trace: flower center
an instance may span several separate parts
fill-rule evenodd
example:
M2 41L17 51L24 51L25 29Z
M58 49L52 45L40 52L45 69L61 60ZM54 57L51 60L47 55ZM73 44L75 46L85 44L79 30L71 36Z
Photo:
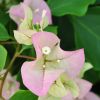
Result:
M47 55L50 54L51 50L51 47L50 49L47 45L46 47L43 47L42 50L43 54Z
M58 59L57 62L59 63L61 60Z
M44 68L47 66L43 65L43 69Z

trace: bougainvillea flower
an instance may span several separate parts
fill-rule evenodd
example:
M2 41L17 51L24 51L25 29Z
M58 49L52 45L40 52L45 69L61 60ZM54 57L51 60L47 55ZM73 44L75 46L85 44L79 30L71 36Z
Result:
M43 20L42 15L45 9L46 13L46 20L47 18L50 25L52 22L51 14L50 10L48 6L44 0L24 0L23 3L30 7L32 9L33 17L33 22L34 24L42 22L40 21ZM25 16L22 5L22 3L18 4L20 5L12 6L10 10L9 9L10 17L19 25L24 18Z
M31 45L32 43L32 35L36 33L37 33L37 29L35 29L35 28L32 21L33 17L31 8L30 8L26 5L25 4L21 4L23 8L25 13L25 17L21 24L19 25L18 30L15 30L14 32L14 36L15 38L19 44ZM49 24L48 23L46 20L47 19L43 20L42 20L40 24L40 29L39 27L38 31L42 31L43 29L43 28L47 27L45 26ZM42 16L44 16L42 18L46 17L45 16L45 11Z
M62 100L79 100L83 100L83 97L84 99L90 90L92 86L93 85L89 82L85 80L79 78L82 78L84 75L84 73L92 68L93 68L92 64L91 64L88 62L87 61L84 65L84 66L80 72L79 76L73 80L77 83L77 84L79 87L80 91L79 96L75 99L73 97L71 93L70 93L63 98ZM90 99L89 98L89 100L90 100Z
M18 30L14 30L14 36L16 40L19 44L31 45L32 43L32 35L36 33L37 32L34 28L32 21L33 17L32 19L32 11L31 10L27 5L23 4L22 3L23 10L24 8L25 16L25 17L21 24L19 25Z
M55 81L56 82L52 84L49 90L47 95L46 96L42 96L37 99L40 100L80 100L84 98L90 90L92 86L93 85L89 82L85 80L81 79L80 74L79 75L79 76L72 79L65 74L67 73L62 73L64 74L61 74L59 78ZM84 75L84 71L85 72L93 67L90 66L92 66L91 64L87 62L87 63L84 64L84 66L80 72L81 72L81 75Z
M19 90L20 85L19 82L16 81L14 77L13 78L9 72L5 80L2 92L2 96L6 99L4 100L9 100L10 97L18 90ZM1 77L4 75L5 71L6 70L4 70L0 72ZM0 87L1 85L1 81L3 80L0 80ZM2 76L1 74L2 72Z
M30 90L37 95L41 96L42 95L46 95L50 87L53 83L60 75L62 73L65 71L66 71L69 76L72 77L77 77L75 76L79 75L81 69L82 69L84 62L84 53L83 49L78 50L74 51L64 51L59 47L60 43L60 41L58 37L52 33L46 32L39 32L33 36L32 41L36 51L37 59L35 61L25 62L22 66L21 70L23 82L26 87Z
M24 12L24 19L22 19L22 21L19 26L18 29L19 30L28 30L33 29L33 21L32 23L33 17L31 8L26 5L23 3L21 4Z
M66 74L62 74L55 82L56 83L53 83L49 90L48 94L45 96L41 97L40 96L38 100L51 100L49 99L54 100L58 100L56 99L61 100L71 100L69 99L73 100L77 100L77 98L80 100L85 97L90 90L92 85L91 83L85 80L77 78L73 79L69 79Z
M75 98L79 96L79 88L75 81L71 79L68 78L66 74L62 74L52 85L50 88L48 93L53 96L56 97L63 97L67 95L67 93L72 92L70 93L74 96L72 97L76 97Z
M84 63L84 50L82 49L74 51L65 51L60 48L60 39L55 35L53 34L55 33L45 32L38 32L36 35L35 33L32 39L34 47L35 47L37 58L43 57L45 60L46 64L43 65L49 64L49 66L52 66L52 63L49 62L57 62L58 65L56 66L60 65L59 66L61 69L63 65L64 67L62 68L65 68L67 72L67 74L68 74L72 77L74 77L78 75L80 71L83 67Z

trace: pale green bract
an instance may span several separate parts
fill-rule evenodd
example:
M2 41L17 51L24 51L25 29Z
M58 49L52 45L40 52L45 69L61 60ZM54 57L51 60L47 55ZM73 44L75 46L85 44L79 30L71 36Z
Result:
M50 94L55 97L63 97L67 94L68 90L65 89L67 88L65 88L63 83L62 82L60 78L51 86L51 87L49 91L49 95Z
M45 96L41 96L37 99L40 100L63 100L61 99L67 95L67 94L72 93L73 97L76 98L79 96L79 91L80 93L78 85L64 73L54 82L56 83L52 83L54 84L50 87L48 94Z
M80 73L79 77L83 78L81 77L83 77L85 72L94 67L93 66L91 63L87 62L84 64L84 66Z
M20 44L31 45L32 43L32 42L31 38L33 34L37 32L34 27L33 24L33 20L32 22L33 18L32 12L31 8L30 8L24 4L22 4L25 14L25 17L21 24L19 26L18 30L14 31L14 36L18 43Z
M35 27L33 19L34 17L33 16L32 9L26 5L24 4L22 4L22 6L24 10L25 16L24 20L21 21L23 22L19 25L18 30L15 30L14 32L14 36L17 41L19 44L30 45L32 44L32 39L31 38L35 32L36 34L37 32L38 31L43 31L44 28L48 26L49 22L47 17L46 14L46 10L43 10L41 22L36 24L36 27ZM37 26L39 26L39 29L37 29Z
M69 79L69 76L68 78L66 74L62 74L60 77L60 79L59 77L57 81L56 79L56 81L51 87L49 91L49 94L55 97L62 97L66 96L69 91L72 93L73 97L75 97L75 98L79 96L79 89L76 83L71 79Z
M32 23L33 17L33 16L31 8L23 4L23 8L25 13L25 17L23 21L22 19L22 22L19 27L19 30L23 30L32 29L33 27L33 23L32 25L33 21Z

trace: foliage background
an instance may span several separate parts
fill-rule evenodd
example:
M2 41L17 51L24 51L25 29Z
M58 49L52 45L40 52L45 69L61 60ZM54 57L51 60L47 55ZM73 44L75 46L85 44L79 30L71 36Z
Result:
M93 91L98 94L100 95L100 0L57 0L46 0L50 8L53 15L52 17L53 19L53 25L45 29L48 31L58 32L57 33L59 34L57 34L61 40L61 48L63 48L65 50L73 50L81 48L84 48L85 51L86 61L90 62L93 64L94 68L90 70L85 74L84 78L88 80L94 84L92 90ZM13 45L6 44L5 45L3 41L15 41L13 34L13 30L17 29L17 27L15 23L11 20L8 13L7 12L10 7L11 6L19 3L22 0L0 0L0 44L2 44L6 49L8 53L7 54L7 59L0 67L4 65L7 66L13 55L16 47L16 45L12 44ZM20 70L22 63L27 59L22 59L18 58L15 62L12 71L12 75L16 75L17 73L17 79L21 84L21 89L26 89L22 83L20 72ZM24 50L23 54L26 55L35 56L35 53L32 47L25 47ZM0 58L1 58L3 55L0 50ZM36 96L33 96L33 98L37 98ZM28 94L29 91L25 91L28 92L25 94ZM2 62L1 59L0 59L0 63ZM32 94L30 93L30 95L34 95ZM6 53L5 55L6 58ZM21 93L23 92L22 90ZM32 98L30 99L31 100L32 100ZM16 100L18 99L13 99Z

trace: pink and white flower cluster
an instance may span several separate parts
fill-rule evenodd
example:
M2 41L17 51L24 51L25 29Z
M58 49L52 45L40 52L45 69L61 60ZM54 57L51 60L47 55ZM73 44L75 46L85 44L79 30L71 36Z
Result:
M14 6L9 10L10 16L18 25L18 30L14 31L14 35L18 43L28 45L33 44L34 47L36 51L36 60L34 61L27 61L23 63L21 70L22 77L24 85L31 91L38 96L39 96L38 100L100 100L100 98L91 92L90 91L92 84L86 80L82 79L82 75L83 76L85 71L91 68L91 66L89 63L85 63L84 50L82 49L74 51L65 51L60 48L60 39L54 34L50 32L43 31L44 28L48 25L52 23L51 14L50 10L45 1L43 0L24 0L23 2L16 6ZM37 26L39 26L39 28L34 27Z

